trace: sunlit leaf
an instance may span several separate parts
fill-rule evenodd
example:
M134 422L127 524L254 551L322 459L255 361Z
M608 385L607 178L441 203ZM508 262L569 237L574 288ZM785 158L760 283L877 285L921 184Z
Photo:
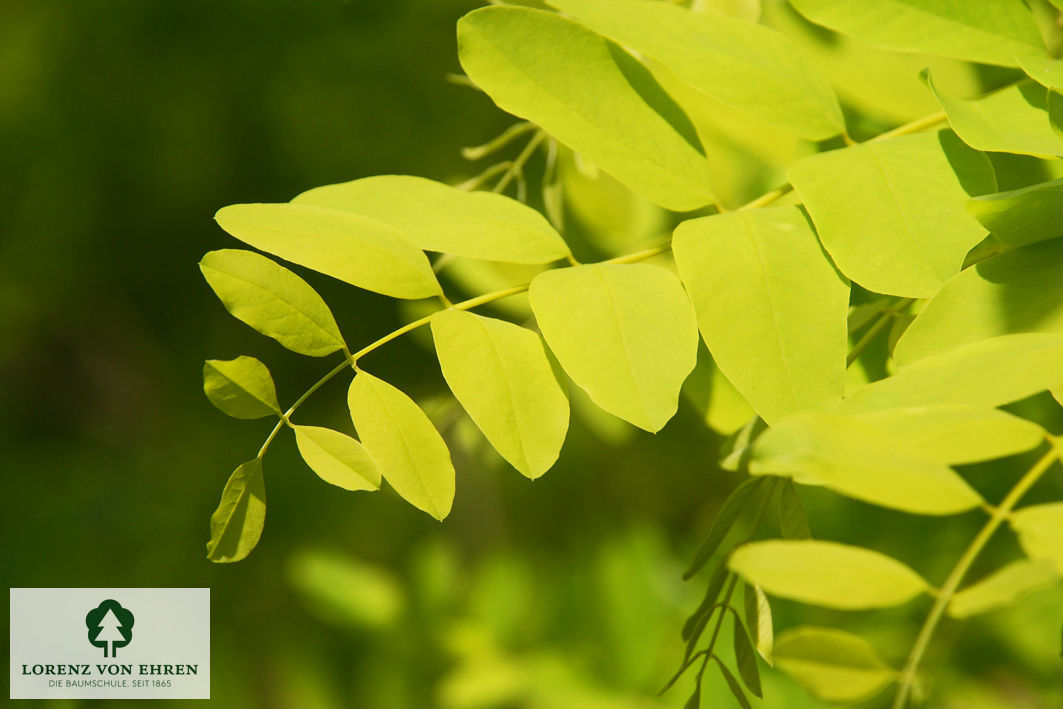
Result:
M850 0L791 0L791 4L811 21L884 48L902 51L940 55L969 61L1006 66L1018 66L1018 58L1030 55L1043 56L1045 52L1035 20L1021 0L979 0L975 3L940 0L877 0L873 2L854 2Z
M529 207L505 196L479 191L466 191L420 177L397 175L381 175L312 189L295 197L292 203L318 206L347 212L390 225L422 249L487 260L520 263L546 263L565 258L570 252L564 241L543 216Z
M882 661L872 646L860 637L841 630L822 627L802 626L788 630L777 637L775 649L776 666L788 674L812 694L828 701L851 702L869 698L880 691L893 680L897 673Z
M733 552L729 561L730 568L746 580L759 586L767 593L808 603L840 609L864 609L899 605L928 590L928 585L920 576L903 564L889 557L867 549L830 542L807 540L772 540L751 543L740 547ZM778 664L779 650L777 643L776 660Z
M705 423L720 434L729 435L737 431L756 415L744 398L718 368L707 349L699 347L698 362L693 371L684 384L682 392L687 401L692 404Z
M345 212L307 205L285 203L281 204L241 204L224 207L214 217L224 230L253 247L359 287L393 297L413 299L438 295L440 289L426 255L396 228L384 223Z
M780 125L807 139L825 139L841 132L845 126L840 109L828 81L819 74L785 35L766 27L720 14L696 13L673 4L640 0L548 0L555 6L592 30L657 61L684 81L724 103L775 125Z
M949 405L880 410L858 414L855 418L891 435L926 457L951 465L964 464L1013 455L1034 448L1045 439L1045 431L1037 424L993 408Z
M676 413L681 384L694 367L697 349L697 328L693 309L677 278L664 268L645 264L597 264L547 271L533 279L529 292L530 302L545 339L567 373L599 407L645 430L656 432Z
M1050 122L1047 107L1047 89L1035 82L1026 82L1008 87L978 100L964 100L948 96L937 90L931 80L930 86L939 102L947 114L950 126L965 143L978 150L1024 154L1045 157L1063 155L1063 138L1054 131Z
M539 336L514 324L461 311L446 310L433 317L431 326L437 354L444 377L457 398L483 433L504 458L525 476L534 479L551 467L558 457L569 423L569 403L555 376Z
M1063 90L1063 60L1050 58L1045 56L1031 55L1018 57L1019 64L1028 75L1039 83L1047 88L1058 90Z
M1058 575L1063 575L1063 502L1027 506L1014 512L1008 520L1018 535L1020 543L1027 556L1034 560L1043 560L1051 563Z
M948 614L959 619L993 610L1015 602L1023 596L1051 585L1058 579L1059 573L1050 561L1044 560L1039 561L1019 560L1011 563L972 585L957 592L952 598L947 608Z
M750 634L754 640L757 652L769 665L773 664L773 651L774 637L772 613L768 599L758 586L746 583L744 587L744 608L746 621Z
M455 473L447 447L427 416L409 397L393 386L361 370L355 377L349 389L348 402L352 419L363 444L368 450L384 479L408 502L439 520L447 516L451 508L455 491Z
M258 543L264 526L266 503L262 462L259 457L240 465L230 477L223 490L220 502L210 521L210 539L207 544L207 558L214 562L223 563L239 561L247 556Z
M977 197L968 202L967 209L998 240L1011 247L1019 247L1036 242L1063 236L1063 179L1057 179L1014 190Z
M468 76L504 110L536 123L561 142L585 156L626 185L660 205L673 210L690 210L712 201L706 159L688 118L641 64L616 45L576 23L555 14L528 8L498 6L479 9L464 16L458 23L459 59Z
M984 501L959 475L906 440L851 417L829 414L803 413L784 419L763 434L754 446L750 472L756 475L788 475L801 484L825 486L841 494L871 503L918 514L953 514L979 506Z
M377 490L380 485L380 474L373 459L363 445L357 440L337 431L326 428L310 426L294 426L295 437L300 454L309 467L324 481L348 490Z
M200 262L200 268L209 284L230 313L259 332L273 338L292 351L312 356L323 356L344 348L344 341L329 308L313 288L297 275L260 254L244 250L224 249L207 253Z
M845 353L847 346L845 325L850 289L824 254L804 215L794 206L728 213L684 222L677 228L672 248L681 277L695 305L700 330L718 366L761 417L770 423L789 413L807 409L825 409L840 400L844 384Z
M856 388L837 409L840 413L933 405L960 405L995 407L1022 399L1056 385L1063 367L1063 336L1038 333L1001 336L961 346L947 352L928 356L901 369L891 377Z
M276 394L274 383L267 367L257 359L247 356L241 356L233 360L206 360L203 371L204 391L211 403L228 415L242 419L254 419L281 413Z
M843 274L871 291L909 297L929 297L949 278L959 271L967 252L985 236L985 230L964 208L970 196L995 191L995 176L986 156L971 150L946 131L898 137L887 141L856 145L803 158L789 168L789 178L807 208L826 249Z

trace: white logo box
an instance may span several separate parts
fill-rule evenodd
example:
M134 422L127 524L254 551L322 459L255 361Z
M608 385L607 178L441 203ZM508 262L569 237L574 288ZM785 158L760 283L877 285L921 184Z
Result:
M113 699L210 699L210 600L208 588L10 588L10 699L80 698Z

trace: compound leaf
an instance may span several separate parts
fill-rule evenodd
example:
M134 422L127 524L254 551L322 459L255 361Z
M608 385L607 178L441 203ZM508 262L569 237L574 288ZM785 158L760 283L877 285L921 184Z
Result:
M200 262L200 268L208 283L230 313L259 332L276 340L290 350L311 356L324 356L345 347L345 343L329 308L315 290L300 277L266 257L250 251L230 249L208 252Z
M947 131L906 136L875 143L867 143L805 157L789 167L789 178L807 208L826 249L843 274L871 291L908 297L928 297L961 268L966 253L985 237L985 230L964 208L971 195L996 191L995 176L987 157L965 146Z
M229 478L223 490L220 502L210 521L210 539L207 544L207 558L216 563L226 563L238 561L246 557L258 543L264 526L266 504L262 460L257 458L240 465Z
M1063 575L1063 502L1027 506L1015 512L1008 518L1011 525L1018 535L1021 546L1030 559L1050 562L1058 575Z
M809 409L826 409L841 399L844 381L849 284L840 277L822 250L804 215L795 206L736 212L686 221L676 229L672 247L681 277L695 305L699 328L718 366L759 415L770 423L791 412Z
M422 249L472 258L504 262L538 264L565 258L570 252L565 242L544 217L530 207L502 195L479 191L465 191L425 178L402 175L381 175L316 188L300 194L291 201L296 204L311 205L347 212L392 226Z
M1017 333L1047 333L1063 335L1063 239L1055 239L1001 254L982 261L951 279L924 307L899 340L894 351L894 360L902 366L936 353L948 351L958 346L1002 335Z
M424 412L405 394L393 386L363 371L358 371L347 394L352 419L362 442L376 462L381 474L403 499L441 521L449 514L455 493L455 472L446 445Z
M777 637L775 650L776 666L788 674L812 694L827 701L854 702L869 698L880 691L894 679L897 673L882 661L872 646L860 637L838 629L810 626L802 626L788 630Z
M558 457L569 424L569 406L567 398L556 378L539 336L529 330L504 321L455 310L446 310L432 317L431 327L436 349L443 375L456 397L485 436L505 459L526 477L535 479L551 467Z
M1018 65L1019 57L1045 55L1037 24L1027 7L1019 0L980 0L976 3L954 2L947 0L878 0L874 2L853 2L849 0L790 0L795 9L811 21L886 49L943 56L974 62L1014 67Z
M1044 560L1039 561L1017 560L1000 569L974 584L957 592L952 598L947 609L950 616L957 618L964 618L989 611L1013 603L1025 595L1049 586L1057 580L1059 574L1051 562Z
M713 200L706 158L689 119L641 64L616 45L576 23L555 14L529 8L496 6L479 9L464 16L458 23L459 60L468 75L502 110L532 121L632 189L665 208L683 211L703 206Z
M807 540L771 540L747 544L736 549L729 560L729 567L746 581L762 587L767 593L808 603L840 609L861 609L896 606L906 602L929 588L926 582L907 566L889 557L867 549L830 542Z
M1063 236L1063 179L1058 179L1018 189L976 197L968 202L967 209L997 239L1009 247L1016 248L1036 242Z
M240 204L223 207L214 218L224 230L253 247L359 287L397 298L415 299L438 295L441 291L426 255L396 228L384 223L349 213L310 205L284 203L280 204Z
M305 462L323 481L351 491L379 489L381 477L374 461L365 448L359 441L340 432L326 428L311 426L293 426L298 449Z
M257 359L247 356L241 356L233 360L206 360L203 371L204 392L213 405L228 415L239 419L254 419L281 414L273 380L267 367Z
M672 4L639 0L548 0L552 4L594 31L659 62L683 81L728 105L811 140L820 140L836 135L844 130L844 120L830 84L804 57L788 37L770 28L717 13L698 13Z
M947 466L906 441L863 421L835 414L803 413L784 419L763 434L754 445L750 472L755 475L788 475L797 483L823 486L844 495L871 503L912 513L938 515L958 513L979 506L984 501L964 480Z
M656 432L676 413L681 384L695 366L698 334L694 311L676 276L663 268L645 264L594 264L548 271L536 276L528 290L531 305L545 339L565 370L599 407L647 431Z

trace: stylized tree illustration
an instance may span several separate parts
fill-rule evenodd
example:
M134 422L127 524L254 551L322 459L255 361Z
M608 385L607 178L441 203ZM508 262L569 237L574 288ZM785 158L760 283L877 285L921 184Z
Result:
M132 628L134 624L134 618L132 612L124 608L116 601L108 599L87 614L86 623L90 643L94 646L103 648L105 657L116 657L116 650L129 644L132 638ZM108 653L108 644L110 644L110 653Z

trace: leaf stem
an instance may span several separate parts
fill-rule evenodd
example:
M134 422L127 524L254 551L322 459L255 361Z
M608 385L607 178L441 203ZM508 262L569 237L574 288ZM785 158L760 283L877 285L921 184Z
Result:
M860 355L875 338L893 319L898 313L915 300L909 298L905 298L898 301L883 311L876 321L872 324L860 339L854 345L847 356L846 367L852 365Z
M543 130L538 130L527 143L522 150L509 166L499 181L491 191L495 193L502 193L514 178L518 178L521 174L524 166L540 143L546 138L546 134Z
M972 565L1000 525L1006 520L1015 506L1023 496L1043 475L1060 455L1049 439L1050 449L1023 476L1007 495L965 551L950 573L938 594L934 604L919 633L900 677L900 685L892 703L892 709L904 709L916 674L926 649L950 601Z

